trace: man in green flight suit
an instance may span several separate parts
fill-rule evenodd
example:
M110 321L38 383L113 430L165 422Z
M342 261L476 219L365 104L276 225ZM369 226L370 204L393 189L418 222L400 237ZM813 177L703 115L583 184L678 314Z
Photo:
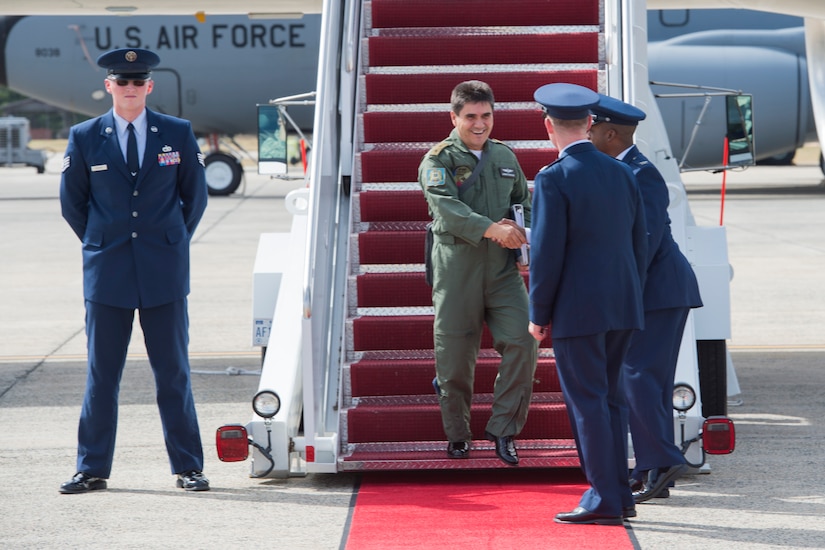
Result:
M508 465L518 465L518 457L513 438L521 432L527 418L537 357L537 344L528 331L528 296L517 262L516 250L527 242L526 230L510 219L512 205L523 205L525 227L530 224L531 198L525 177L512 150L503 143L489 138L493 125L494 94L486 83L474 80L461 83L454 88L451 99L451 118L454 128L449 137L431 149L424 157L419 167L419 181L425 195L433 222L434 243L432 253L436 385L439 395L443 425L448 441L447 453L450 458L468 458L471 444L470 414L475 367L481 341L483 324L487 322L495 349L502 357L495 384L491 418L486 426L485 437L495 443L496 455Z

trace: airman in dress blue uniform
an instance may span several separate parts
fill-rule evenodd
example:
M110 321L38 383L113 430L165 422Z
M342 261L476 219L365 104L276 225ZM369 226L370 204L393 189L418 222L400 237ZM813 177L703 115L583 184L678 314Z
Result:
M641 109L612 97L600 95L599 104L591 109L594 115L590 139L599 150L628 164L635 174L644 200L649 243L644 293L645 329L634 334L623 368L622 378L627 400L629 424L637 466L631 476L634 499L637 503L668 494L668 486L687 469L685 458L674 442L672 400L674 379L683 332L690 309L702 306L697 280L692 268L672 237L667 209L669 202L667 186L660 172L632 142L637 124L647 116Z
M207 195L203 159L189 122L146 109L146 97L152 90L151 69L160 62L156 53L141 49L118 49L99 56L98 65L108 70L104 85L113 98L113 108L105 114L72 127L63 164L60 192L61 213L82 243L83 275L88 355L88 379L79 423L77 474L61 485L60 493L82 493L106 488L112 465L116 434L119 385L131 336L135 309L139 311L146 347L156 383L157 399L172 473L177 475L177 487L196 491L209 490L209 482L203 474L203 452L190 380L187 299L190 275L189 244L206 207Z
M647 256L647 239L642 198L632 171L626 165L598 151L588 138L591 121L589 109L599 102L596 92L573 84L560 83L543 86L534 92L534 99L546 109L545 129L560 153L558 159L536 175L533 202L530 278L530 333L540 342L550 329L560 381L584 473L590 485L573 511L556 514L555 521L562 523L616 525L636 513L628 478L626 429L623 422L624 394L620 384L621 369L634 331L643 328L642 290Z

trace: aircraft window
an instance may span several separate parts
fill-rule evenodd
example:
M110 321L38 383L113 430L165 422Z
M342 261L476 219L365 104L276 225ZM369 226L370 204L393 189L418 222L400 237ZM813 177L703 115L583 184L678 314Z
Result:
M667 27L682 27L688 25L690 18L690 10L682 9L674 9L670 10L659 10L659 20L662 26Z
M277 105L258 105L258 165L260 174L286 174L288 169L287 158L286 130L283 118Z
M729 164L738 166L751 165L755 164L753 152L753 128L752 95L732 95L726 97L727 115L727 137L729 145Z

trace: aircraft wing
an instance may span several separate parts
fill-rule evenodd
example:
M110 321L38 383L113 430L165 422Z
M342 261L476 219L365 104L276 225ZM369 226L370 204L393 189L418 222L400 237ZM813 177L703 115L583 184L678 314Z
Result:
M825 4L820 0L783 0L779 3L775 0L647 0L647 9L651 10L656 9L745 9L805 17L814 17L825 18Z
M825 2L821 0L784 0L780 3L773 0L647 0L647 9L728 9L732 8L747 9L805 17L806 55L811 99L821 149L825 152L825 75L821 70L825 61Z

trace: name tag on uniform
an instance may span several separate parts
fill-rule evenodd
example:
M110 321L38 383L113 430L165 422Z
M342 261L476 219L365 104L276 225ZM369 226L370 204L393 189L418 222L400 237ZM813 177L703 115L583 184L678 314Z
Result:
M94 172L104 171L108 170L108 165L106 164L102 164L100 165L95 165L91 166L91 171Z
M180 154L178 151L171 151L173 152L158 153L158 162L159 166L177 165L181 163Z
M504 178L514 178L516 177L516 173L514 169L513 168L501 167L500 169L499 167L500 176Z

